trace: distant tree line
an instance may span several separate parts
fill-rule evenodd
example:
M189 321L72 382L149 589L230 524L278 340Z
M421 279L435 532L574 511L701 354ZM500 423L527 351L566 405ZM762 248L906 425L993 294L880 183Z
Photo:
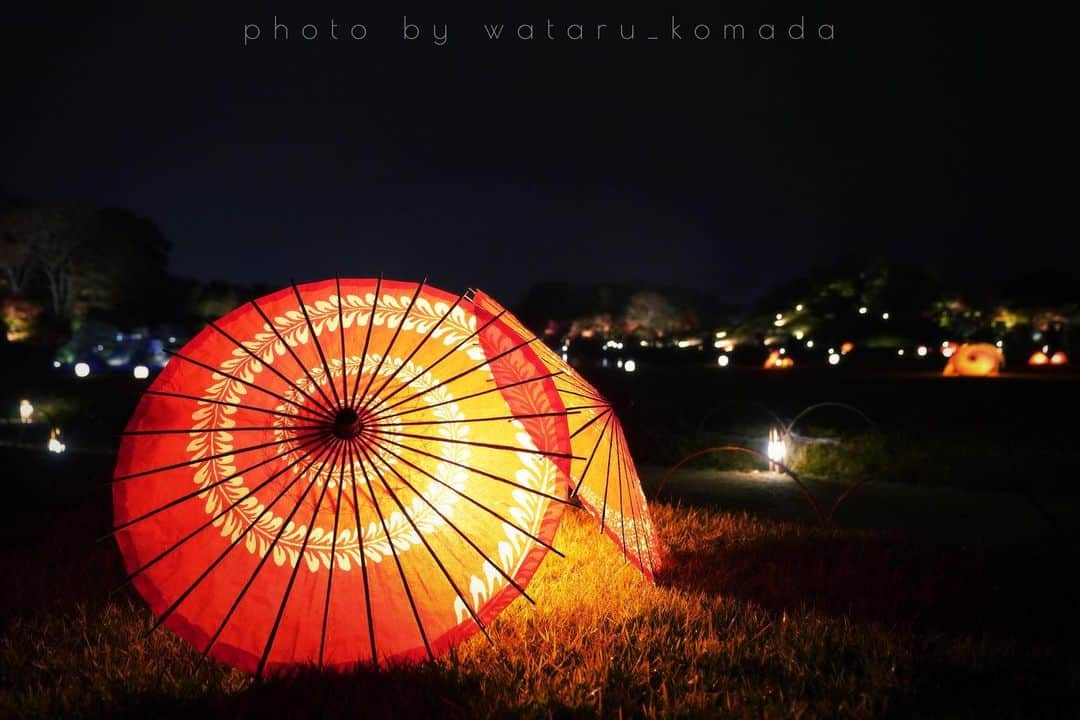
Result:
M55 206L9 201L0 205L0 296L6 341L60 342L83 322L92 319L124 328L148 326L161 322L200 323L219 316L248 299L264 292L264 288L245 288L223 283L204 283L173 276L168 271L170 244L155 223L126 210Z

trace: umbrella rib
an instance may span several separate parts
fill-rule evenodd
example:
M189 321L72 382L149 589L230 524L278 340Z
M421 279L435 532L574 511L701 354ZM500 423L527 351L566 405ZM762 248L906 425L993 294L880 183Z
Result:
M444 420L414 421L391 423L381 422L372 424L372 427L422 426L456 424L466 422L470 423L479 422L507 421L512 420L548 417L564 417L572 413L565 411L554 411L539 413L496 416L477 418L468 418Z
M326 425L300 425L296 426L246 426L201 428L197 430L190 428L162 429L134 430L121 431L120 436L144 436L178 434L194 434L224 432L287 430L311 430L326 429Z
M150 629L148 634L160 627L167 619L195 589L227 556L229 552L239 544L247 534L271 509L282 496L298 482L300 478L316 461L317 457L309 462L305 469L284 487L281 491L245 529L236 539L232 540L230 544L188 587L157 619ZM280 471L283 473L299 462L295 462ZM138 570L143 572L149 564ZM282 531L287 524L286 520L282 525ZM320 448L320 452L326 449L325 445ZM207 525L203 525L199 530L204 529ZM186 538L180 542L184 542L189 538ZM158 558L153 561L156 562Z
M366 333L360 361L354 383L352 395L354 404L358 396L359 385L368 351L378 303L382 280L382 273L377 279L374 293L372 306L368 320Z
M98 540L103 540L116 534L116 533L180 503L198 496L213 488L262 466L280 459L288 455L291 450L286 451L243 469L214 482L174 499L169 502L115 527L106 535ZM298 444L298 448L314 444L324 438L315 437ZM301 461L307 455L300 457Z
M592 418L568 436L572 439L589 427L591 425L608 414L612 410L608 409L603 412L599 413ZM569 415L571 411L567 411Z
M434 481L447 488L456 494L524 535L560 556L565 557L563 553L530 532L520 527L497 512L469 495L464 493L438 478L426 470L411 462L398 453L387 447L376 439L371 440L378 444L379 449L392 455L399 460Z
M537 340L535 336L529 340L524 341L476 365L434 385L427 389L403 399L383 408L384 411L392 409L447 385L482 368L491 366L490 364L515 351ZM374 417L378 418L382 413L376 413Z
M150 389L146 389L143 394L174 398L238 408L287 418L294 419L298 417L296 414L287 413L249 405L201 397L179 393Z
M494 474L450 459L437 456L429 452L400 443L385 437L380 436L381 440L403 449L467 470L471 472L534 494L565 505L571 503L567 500L532 488Z
M609 415L606 420L596 441L590 454L576 486L571 494L571 498L576 498L582 486L584 485L586 476L590 468L603 436L606 430L607 426L611 419L611 415Z
M293 349L277 329L275 325L265 313L255 300L249 302L256 310L267 326L275 335L289 354L295 363L308 379L312 386L322 397L326 405L331 405L333 404L326 392L316 382L311 374Z
M456 398L452 398L434 403L387 415L378 415L378 420L383 421L435 408L452 403L460 403L470 399L509 389L510 388L554 377L562 371L556 372L517 381L503 385L497 385L485 390L479 391Z
M608 445L607 462L605 477L604 491L601 515L601 533L606 527L606 511L608 494L610 477L610 469L612 442L614 435L614 429L608 435L609 441Z
M628 494L630 498L631 510L634 519L633 532L638 550L639 562L643 569L647 560L650 570L655 577L656 571L652 559L652 550L648 534L641 525L641 520L644 516L644 511L638 505L632 489L628 488ZM620 424L621 454L628 467L632 462L625 436ZM647 555L641 555L641 542L643 538Z
M334 572L336 560L336 547L338 534L341 504L345 481L345 461L343 456L341 465L334 511L334 520L331 537L331 544L329 570L320 639L318 668L322 669L324 664L324 654ZM350 443L346 443L342 455L345 455ZM339 305L340 303L340 291L339 293Z
M291 437L220 453L157 468L121 476L113 478L109 483L114 483L189 466L202 462L240 454L283 444L291 441L310 438L322 434L325 429L305 435L295 435Z
M282 599L270 631L268 639L256 669L255 677L257 680L261 678L271 651L300 568L306 561L304 557L311 535L318 518L318 514L329 488L329 482L341 453L342 442L339 441L330 464L330 468L316 502L302 543L297 556L297 562L293 567L288 582L282 595ZM312 485L318 480L318 472L311 480Z
M586 405L572 406L567 406L565 409L569 411L577 411L590 409L594 409L611 408L610 404L605 403L603 404Z
M580 394L583 396L598 400L604 399L599 392L583 379L579 377L573 372L564 372L565 382L576 388L580 392L574 394Z
M468 336L459 342L452 348L438 358L428 366L427 371L430 372L445 360L463 347L487 327L496 321L504 313L499 313L475 330ZM406 382L400 385L381 400L380 405L388 401L396 395L402 390L410 386L420 377L422 373L418 373ZM397 402L395 405L383 409L384 411L402 404ZM375 415L382 415L382 412L376 412Z
M319 476L330 458L330 454L336 450L336 445L329 443L323 449L330 448L312 479L306 486L295 504L286 517L282 521L280 528L266 551L260 559L251 575L243 586L216 630L209 640L202 652L204 656L208 654L224 630L240 603L266 562L272 555L274 549L315 483L313 479ZM241 538L237 538L214 563L220 562L230 550L234 548ZM275 499L274 503L303 476L302 472ZM270 503L260 516L269 510L273 503ZM303 562L303 557L297 557L297 563ZM245 530L245 534L256 523L253 523ZM339 439L333 442L340 444Z
M294 462L273 474L257 486L249 491L241 498L234 502L172 545L168 548L126 576L123 583L113 590L115 591L131 582L137 576L148 569L196 535L210 526L219 519L274 480L282 475L314 452L318 448L312 448ZM310 463L314 465L314 460Z
M382 483L388 494L397 506L440 570L455 593L464 605L486 638L491 642L486 627L461 591L442 561L427 540L396 493L379 470L376 464L372 463L372 468ZM381 461L404 481L401 475L394 470L384 459L380 457ZM405 481L406 486L412 487ZM440 512L440 517L444 517Z
M370 401L368 398L368 394L371 389L375 379L381 371L386 359L389 355L407 321L410 314L426 282L426 278L418 284L414 293L387 346L381 356L375 371L371 375L363 393L353 409L355 410L365 408Z
M368 454L364 445L361 443L357 445L367 463L361 463L361 469L374 507L378 516L397 569L413 615L429 659L435 659L408 581L387 526L386 521L376 497L374 488L367 473L366 465L371 463L373 471L377 471Z
M616 438L616 468L619 497L619 503L620 531L621 543L624 556L624 561L629 558L629 552L626 544L625 525L625 512L623 493L623 478L621 448L621 435L619 431L620 427L616 425L614 434Z
M464 294L462 292L450 307L428 331L402 362L383 382L367 401L364 409L370 412L382 402L372 404L380 394L425 344L434 334L434 333L441 325L453 312L464 299Z
M171 356L175 357L207 370L254 389L310 413L319 419L328 419L331 417L321 410L304 405L265 388L257 384L226 373L219 368L215 368L207 364L177 352L166 350L165 352Z
M299 307L309 330L309 337L313 340L319 357L326 375L327 384L329 385L334 396L334 407L340 407L341 403L337 393L336 386L333 381L330 369L317 334L311 321L305 305L294 280L290 280L290 285L296 298ZM344 374L344 367L342 370Z
M371 603L363 539L363 528L359 513L359 500L356 486L355 457L353 453L353 443L349 443L347 447L349 465L352 484L353 506L356 526L357 539L360 561L366 613L373 666L378 666L378 661Z
M571 454L552 451L548 451L532 448L458 439L434 437L401 432L396 432L380 429L380 434L437 442L443 442L503 451L519 452L556 458L581 460L586 459Z
M343 313L340 280L340 276L335 276L335 283L339 320L339 330L341 357L342 379L343 386L342 391L342 406L345 407L349 406L348 397L347 369L346 364L346 346L343 321Z
M603 398L595 394L588 394L563 388L558 391L562 394L567 394L599 402L603 400Z
M331 413L330 409L290 380L270 363L261 358L213 321L211 321L207 324L227 339L277 376L327 414Z

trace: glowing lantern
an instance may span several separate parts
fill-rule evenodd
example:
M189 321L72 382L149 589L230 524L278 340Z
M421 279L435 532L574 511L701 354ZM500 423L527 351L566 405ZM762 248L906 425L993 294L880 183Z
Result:
M662 564L662 553L621 424L610 402L586 380L545 346L536 343L537 355L553 378L555 385L569 414L564 421L560 418L552 422L552 432L567 432L574 455L568 472L572 496L599 521L601 530L621 548L626 559L652 581ZM503 320L518 343L534 337L521 322L485 293L476 290L473 297L479 317L494 316ZM486 332L481 334L481 341L486 342Z
M840 349L840 354L848 354L854 350L854 345L851 341L846 341L841 344Z
M20 420L24 424L28 424L32 422L34 412L34 408L32 404L29 400L24 398L20 400L19 407Z
M1056 351L1050 358L1050 364L1057 366L1066 365L1068 361L1067 355L1062 351Z
M730 355L723 354L718 357L718 363L719 367L728 367L730 363Z
M89 364L83 362L79 362L74 365L74 373L77 377L82 378L88 377L91 371Z
M834 366L838 365L841 359L840 355L836 353L830 353L828 357L828 364Z
M985 343L963 344L955 349L944 369L943 374L947 376L993 376L998 374L1003 363L1003 358L1000 350L993 345Z
M941 345L941 354L946 358L951 358L956 351L957 347L956 345L948 341L944 341Z
M794 366L794 361L785 354L780 351L771 351L767 357L763 366L766 369L788 369Z
M1029 357L1028 364L1034 366L1043 366L1049 364L1050 360L1046 353L1041 350L1038 350Z
M47 447L48 451L57 454L65 453L66 446L60 439L60 432L59 428L53 428L50 433L50 437L47 443Z
M133 377L140 380L149 378L149 370L147 366L143 365L136 365L133 369Z
M769 436L766 449L766 454L770 462L770 470L774 472L778 470L776 463L783 464L786 458L786 444L783 437L777 428L772 427L769 432Z
M311 665L342 670L363 663L385 665L433 657L481 629L524 589L549 549L567 500L570 453L565 410L550 375L527 343L515 340L498 318L480 314L468 300L421 284L359 279L321 282L290 287L241 307L206 328L183 347L147 389L125 431L113 479L114 531L129 577L163 624L213 658L259 676Z

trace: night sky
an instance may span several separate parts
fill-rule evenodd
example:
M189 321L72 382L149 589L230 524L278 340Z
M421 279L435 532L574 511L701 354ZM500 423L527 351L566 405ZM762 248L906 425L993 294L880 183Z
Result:
M156 221L173 245L172 269L183 276L276 284L335 275L422 278L451 291L479 285L513 303L536 281L621 282L706 289L725 301L746 301L818 263L853 252L931 263L946 273L995 278L1011 272L1077 265L1074 237L1051 224L1057 144L1050 137L1051 100L1064 90L1049 77L1054 45L1044 40L1050 20L992 6L971 10L892 4L852 10L828 3L709 3L575 10L572 3L500 3L492 10L431 9L415 2L379 12L373 3L266 3L248 10L224 2L195 9L91 10L92 2L61 9L3 10L4 90L0 190L41 202L127 207ZM720 40L724 22L743 22L752 37L760 23L776 23L778 39ZM548 17L563 38L570 23L585 23L585 41L544 40ZM522 22L535 22L538 39L526 43L509 37ZM402 41L402 13L422 27L422 39ZM506 22L503 41L487 41L482 23ZM448 24L445 46L432 43L431 23ZM289 28L289 40L271 40L274 15ZM834 23L836 40L816 40L817 23ZM783 39L804 14L807 40ZM244 47L244 24L259 24L262 37ZM637 40L618 40L618 23L636 25ZM710 40L692 40L695 23L710 24ZM346 37L354 22L367 26L364 41ZM316 24L318 40L299 38L304 23ZM685 39L670 38L673 13ZM608 23L607 37L595 40L595 24ZM331 16L342 40L329 40Z

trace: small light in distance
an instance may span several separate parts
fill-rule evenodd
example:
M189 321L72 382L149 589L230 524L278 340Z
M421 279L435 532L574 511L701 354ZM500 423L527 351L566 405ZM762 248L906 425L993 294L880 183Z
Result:
M868 311L868 309L866 306L862 306L858 309L858 313L861 315L866 315Z
M919 357L926 357L928 353L928 347L921 345L917 347L916 352Z
M636 362L632 359L628 359L623 365L623 369L627 372L631 373L636 370Z
M723 354L718 357L718 365L721 367L728 367L730 363L730 358L727 354Z
M48 451L57 454L65 453L66 445L59 439L60 433L59 428L53 428L50 434L50 437L47 443L47 447Z
M54 360L52 364L53 368L59 368L62 366L61 365L60 361L56 360Z
M149 376L149 368L144 365L136 365L133 369L133 375L135 379L140 380L146 380Z
M814 346L814 341L812 340L808 340L805 345L807 349L812 349Z
M888 312L884 312L881 316L882 320L886 321L890 319L890 315Z
M90 366L84 362L80 362L75 364L74 368L74 372L77 377L82 378L88 377L90 374Z
M838 354L834 352L829 354L828 361L829 365L834 366L838 365L842 357Z
M21 422L24 424L31 424L34 411L34 407L28 399L24 398L20 400L19 407L19 411Z

